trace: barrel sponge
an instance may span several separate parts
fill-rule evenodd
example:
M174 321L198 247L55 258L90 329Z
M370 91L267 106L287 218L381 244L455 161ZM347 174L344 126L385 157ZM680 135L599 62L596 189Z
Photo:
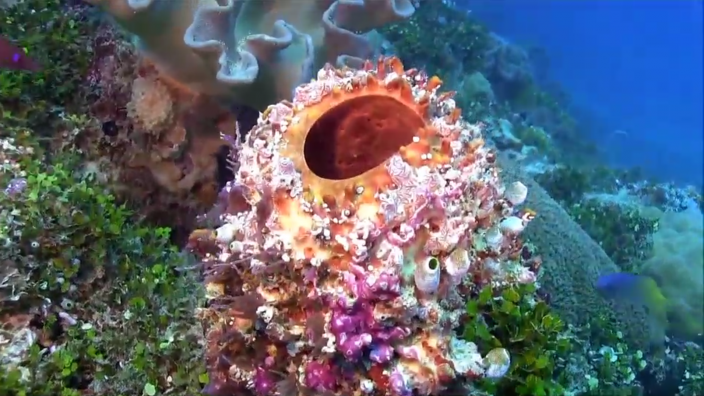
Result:
M343 62L347 64L361 64L360 60L370 57L374 51L367 37L375 28L410 17L416 11L411 0L313 0L305 1L269 0L84 0L100 7L114 18L117 23L134 35L141 51L165 74L194 91L220 97L262 110L269 104L291 99L294 87L313 78L312 73L328 62Z
M652 341L655 333L658 329L651 328L642 307L612 304L601 297L593 286L599 276L608 273L619 272L618 268L597 243L592 240L589 236L543 188L521 169L520 165L504 156L500 156L503 180L507 183L520 180L528 187L529 193L524 205L537 212L535 219L529 223L522 235L527 241L535 246L537 253L542 259L541 273L539 279L541 289L550 295L550 304L565 321L576 326L582 326L596 322L605 316L615 319L619 330L637 345L646 348Z
M668 315L670 323L670 334L689 339L694 339L704 331L704 219L699 208L693 205L683 212L660 212L658 230L653 236L653 255L650 259L643 263L642 272L651 276L656 279L669 304Z

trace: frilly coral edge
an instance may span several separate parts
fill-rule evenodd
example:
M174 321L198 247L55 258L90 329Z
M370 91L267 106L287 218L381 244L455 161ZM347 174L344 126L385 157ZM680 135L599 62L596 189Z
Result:
M256 3L251 0L221 0L205 2L196 0L171 1L167 0L84 0L105 9L125 29L136 36L141 51L154 62L164 74L195 91L235 100L255 108L264 109L268 104L291 98L293 89L301 83L309 81L315 70L327 62L361 63L361 59L368 58L373 50L364 34L377 27L412 16L415 9L410 0L365 0L345 1L315 0L294 6L287 2L277 1ZM270 27L265 20L274 20Z

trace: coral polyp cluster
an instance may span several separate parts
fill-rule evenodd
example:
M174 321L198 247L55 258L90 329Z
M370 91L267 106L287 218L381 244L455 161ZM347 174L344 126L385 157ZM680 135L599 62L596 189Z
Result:
M207 362L210 374L206 394L221 395L247 390L256 395L342 394L392 395L437 394L451 384L485 376L503 375L508 359L483 359L473 342L456 337L467 300L482 286L496 287L536 281L534 273L521 263L520 232L533 214L514 210L526 197L526 188L519 182L505 188L500 182L494 153L483 145L480 129L463 121L450 93L439 93L440 80L415 70L405 70L397 58L387 58L358 70L324 67L313 82L296 88L294 100L269 106L237 151L238 168L234 180L221 192L217 209L222 223L215 229L196 230L190 237L189 248L203 259L210 304L201 312L208 338Z

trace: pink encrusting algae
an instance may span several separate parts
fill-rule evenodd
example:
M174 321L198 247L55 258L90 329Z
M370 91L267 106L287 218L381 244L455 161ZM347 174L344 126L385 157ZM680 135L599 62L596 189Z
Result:
M479 127L463 121L450 93L440 93L441 80L415 70L405 70L397 58L386 58L361 70L322 68L314 81L296 88L294 101L270 105L235 153L238 166L235 178L221 193L216 210L221 220L219 227L194 231L188 247L202 259L210 304L200 314L206 327L209 382L205 390L209 395L227 395L245 391L258 395L437 395L450 384L486 376L489 368L473 343L456 336L468 298L482 286L502 287L535 281L535 274L522 262L520 232L531 216L513 216L525 197L524 185L502 186L494 152L484 146Z

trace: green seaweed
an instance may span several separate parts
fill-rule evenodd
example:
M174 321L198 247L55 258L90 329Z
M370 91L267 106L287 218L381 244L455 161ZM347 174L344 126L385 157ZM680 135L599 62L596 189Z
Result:
M467 304L467 321L464 325L464 337L468 340L477 343L480 353L485 354L493 348L502 347L508 350L512 359L511 366L506 376L497 381L482 378L477 386L488 394L545 396L550 395L563 395L565 389L558 377L555 364L561 356L565 356L572 348L571 340L565 334L566 327L560 318L555 315L544 301L536 300L536 289L534 285L520 285L506 289L497 297L490 287L483 288L476 299L470 300Z
M17 147L34 145L33 155L22 154L12 160L12 150L4 150L3 156L20 164L19 168L2 170L0 181L4 187L13 178L25 176L27 184L20 194L0 194L0 242L4 247L0 252L0 259L11 281L0 290L0 316L19 323L28 313L36 317L17 329L5 328L2 333L7 340L29 326L45 336L11 360L0 348L3 369L0 378L0 395L78 395L87 390L98 393L116 395L137 395L145 392L196 394L206 379L201 353L202 331L194 315L203 295L194 270L186 270L188 262L169 242L169 229L152 227L141 222L132 211L116 202L115 197L96 181L80 172L80 158L70 151L46 155L27 130L0 125L4 139ZM67 120L66 129L81 128Z
M575 204L568 208L568 213L585 231L595 241L603 248L605 253L625 272L638 272L638 264L648 258L652 249L652 236L659 226L657 221L642 215L641 211L636 208L610 203L601 202L596 199L589 199L579 203Z
M197 269L169 241L170 230L144 223L134 211L119 202L91 172L86 172L84 161L68 141L78 131L95 128L94 121L83 114L88 106L83 87L92 58L91 43L95 26L85 19L85 6L70 6L59 0L24 0L11 7L0 8L0 34L16 43L43 67L36 73L0 70L0 138L3 142L0 188L4 189L11 180L27 180L23 192L13 195L0 192L0 317L4 325L0 330L0 395L32 396L93 394L120 395L197 394L207 380L202 353L202 329L195 315L203 297ZM19 342L27 332L40 335L34 342Z
M604 317L602 322L591 324L585 328L576 328L566 325L538 295L538 289L533 285L517 285L498 292L489 287L482 289L478 296L467 303L467 315L464 324L464 338L475 343L483 355L497 347L505 348L511 355L511 365L507 374L499 379L481 379L472 384L472 388L480 395L525 396L575 395L584 396L620 396L635 395L643 388L635 377L648 365L642 351L631 350L620 333L608 318Z
M489 31L485 26L465 13L458 12L454 9L440 1L423 0L413 17L406 21L384 27L380 31L393 45L395 53L412 66L421 67L427 70L429 74L448 76L450 71L460 68L466 73L479 70L483 62L482 57L488 47ZM414 64L421 61L424 64Z
M80 99L81 86L92 59L90 42L93 36L94 28L75 7L70 7L60 0L25 0L16 2L12 7L0 7L0 35L11 40L41 66L41 70L33 73L4 70L0 69L0 111L3 118L16 118L39 124L51 116L56 116L63 110L81 114Z

